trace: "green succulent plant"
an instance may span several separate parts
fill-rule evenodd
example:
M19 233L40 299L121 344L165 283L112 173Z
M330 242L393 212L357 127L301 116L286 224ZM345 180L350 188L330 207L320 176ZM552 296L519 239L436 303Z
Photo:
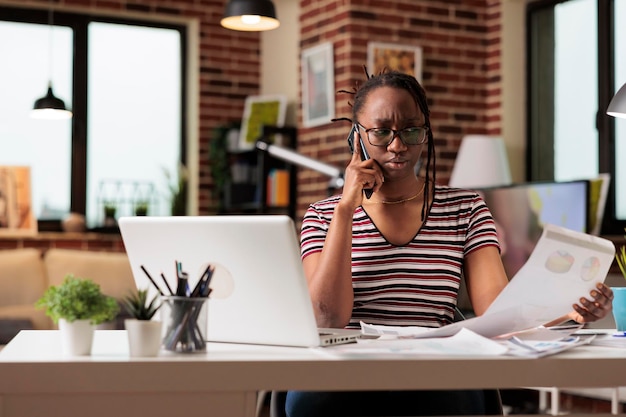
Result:
M103 294L99 285L90 279L86 278L78 278L71 274L67 274L60 285L49 287L40 299L36 301L35 307L46 309L46 314L57 324L60 318L72 323L77 320L90 320L92 324L100 324L114 319L119 311L119 305L116 299L110 296Z
M156 295L148 302L148 290L138 290L127 295L122 301L122 304L125 310L134 318L140 320L151 320L152 318L159 309L161 305L158 302L158 295Z

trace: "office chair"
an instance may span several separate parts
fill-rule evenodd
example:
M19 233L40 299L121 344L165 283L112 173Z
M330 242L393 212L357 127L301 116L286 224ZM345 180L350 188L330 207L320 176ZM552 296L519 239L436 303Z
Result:
M495 389L484 389L485 415L504 415L503 408L500 395L499 390ZM285 407L286 397L286 391L272 391L270 399L270 417L286 417Z

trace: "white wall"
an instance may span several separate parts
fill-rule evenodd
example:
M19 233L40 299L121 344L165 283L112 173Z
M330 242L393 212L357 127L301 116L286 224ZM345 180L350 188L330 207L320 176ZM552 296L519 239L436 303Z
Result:
M513 182L525 182L526 120L526 53L525 8L529 0L503 0L502 10L502 135L507 149Z
M299 43L300 39L299 26L299 16L300 12L299 1L295 0L273 0L279 20L281 24L277 29L261 33L261 81L260 94L283 94L287 96L288 104L285 125L297 126L297 110L299 102Z

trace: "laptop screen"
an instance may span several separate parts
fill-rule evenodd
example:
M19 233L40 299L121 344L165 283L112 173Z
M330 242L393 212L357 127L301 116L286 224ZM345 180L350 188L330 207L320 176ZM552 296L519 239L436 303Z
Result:
M160 286L163 273L171 288L176 288L176 263L180 261L183 271L188 273L190 285L192 289L209 263L215 267L208 304L208 322L207 337L209 341L299 346L318 346L320 341L302 265L297 232L291 217L279 215L255 215L251 216L219 216L123 217L119 219L120 230L138 288L156 292L143 269L147 271Z

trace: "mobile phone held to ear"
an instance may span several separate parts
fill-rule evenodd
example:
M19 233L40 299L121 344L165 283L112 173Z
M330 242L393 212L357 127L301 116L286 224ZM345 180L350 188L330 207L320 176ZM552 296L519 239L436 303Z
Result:
M350 149L351 153L354 153L354 135L357 130L357 125L353 124L347 139ZM359 137L359 143L361 150L361 160L366 160L371 159L364 145L361 137ZM373 189L365 189L363 190L367 199L369 199L373 193Z

